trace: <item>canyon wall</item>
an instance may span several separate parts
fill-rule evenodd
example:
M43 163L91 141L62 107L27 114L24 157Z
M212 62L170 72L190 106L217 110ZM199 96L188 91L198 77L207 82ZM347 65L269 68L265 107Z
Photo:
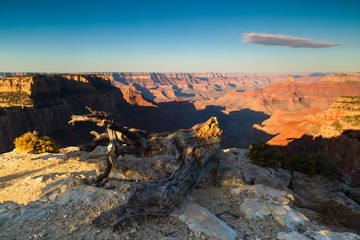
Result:
M237 111L248 108L256 111L260 111L265 113L271 115L277 110L293 111L297 112L307 108L317 108L325 110L329 108L340 96L356 96L360 95L360 78L353 75L343 74L337 75L327 75L321 78L319 82L315 83L305 84L300 83L293 77L288 77L283 83L271 84L264 88L254 89L244 92L230 92L218 99L212 99L204 101L200 101L196 103L197 109L203 109L207 106L220 106L225 108L225 112Z
M265 87L271 83L278 83L283 81L290 76L295 76L299 82L318 82L321 76L308 73L100 73L108 76L113 85L117 87L123 91L129 88L139 91L145 97L156 102L164 102L177 99L197 101L221 97L228 92L243 92L252 89Z
M36 130L43 134L48 134L55 131L67 130L70 136L72 131L67 122L70 120L70 116L74 114L82 114L86 113L85 107L89 106L95 109L111 112L116 112L119 104L125 103L121 93L117 88L111 86L110 81L105 78L92 75L87 75L74 74L70 75L40 75L24 76L6 77L0 81L0 93L18 91L23 91L30 95L34 102L34 107L16 107L0 108L0 152L8 151L12 149L14 139L26 132Z

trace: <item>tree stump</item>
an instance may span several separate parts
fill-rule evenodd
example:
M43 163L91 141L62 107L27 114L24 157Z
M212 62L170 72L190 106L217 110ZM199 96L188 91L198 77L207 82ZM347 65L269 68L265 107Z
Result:
M97 123L97 125L106 127L106 133L100 134L93 132L95 139L89 144L83 145L82 149L90 151L94 149L98 143L105 141L109 141L109 156L105 172L97 178L96 183L99 185L109 174L112 168L117 166L116 158L121 155L132 154L140 158L164 154L171 154L178 164L178 168L174 171L170 177L159 180L142 182L134 186L133 190L127 202L117 207L103 213L94 219L93 223L98 227L109 226L115 227L121 222L134 217L146 215L163 216L170 214L176 206L182 203L199 182L204 174L218 167L222 152L220 147L221 131L218 126L217 118L213 117L208 120L189 129L184 129L172 132L162 133L148 133L142 130L126 127L114 122L110 114L93 110L88 108L91 114L83 115L73 115L72 119L69 123L73 124L79 121L91 121Z

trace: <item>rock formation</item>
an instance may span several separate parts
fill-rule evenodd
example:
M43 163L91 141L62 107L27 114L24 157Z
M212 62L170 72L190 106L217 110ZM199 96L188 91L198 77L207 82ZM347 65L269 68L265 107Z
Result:
M133 105L144 106L157 107L155 102L152 101L143 97L143 95L138 91L135 89L129 88L124 91L123 92L123 96L126 101L130 104Z
M275 111L274 114L260 125L254 125L254 128L276 136L267 142L271 145L286 146L287 152L291 153L312 152L323 152L327 153L338 167L351 176L353 182L359 184L360 174L359 166L360 162L358 151L359 147L360 115L360 97L340 97L337 101L333 103L329 109L325 111L314 108L310 108L299 112L279 111Z
M284 81L287 77L292 75L296 76L299 82L313 82L318 81L319 76L313 76L309 73L295 73L291 74L285 73L101 73L107 76L112 81L113 85L119 88L123 91L130 87L134 88L142 93L147 98L159 102L173 101L177 98L181 98L185 100L189 100L196 101L222 97L225 93L237 91L242 92L250 89L266 87L269 83L278 83Z
M315 107L324 110L328 109L332 103L336 101L339 96L356 96L360 95L360 78L353 75L341 74L338 75L327 75L321 78L320 82L317 83L307 84L298 83L295 78L291 77L287 78L284 82L280 83L272 84L264 88L250 90L245 92L231 92L224 95L224 97L214 100L203 101L196 103L197 109L202 109L209 105L220 106L224 106L226 112L236 111L247 108L257 111L260 111L271 115L275 110L300 111L306 108L310 108Z
M84 107L89 106L99 108L103 106L106 111L115 112L118 105L125 102L120 91L116 88L111 86L111 82L104 77L99 77L95 75L89 75L74 74L70 75L37 75L6 77L0 81L0 92L1 96L11 93L17 93L19 92L27 94L34 104L29 107L19 105L14 107L10 107L0 108L0 134L1 138L0 145L0 152L8 151L13 148L13 142L15 138L28 131L37 130L42 134L48 134L53 131L58 131L64 129L69 129L67 122L71 115L84 113Z
M82 121L91 121L107 128L109 155L106 167L105 172L98 177L95 184L99 185L102 181L108 177L113 167L117 168L121 167L125 172L128 167L124 166L118 160L118 156L132 155L146 163L147 158L162 157L165 155L173 159L172 162L177 162L178 166L174 172L167 178L156 181L143 182L136 186L129 199L128 202L113 209L103 213L94 220L95 226L118 226L121 222L134 217L147 215L160 216L164 216L169 214L173 211L175 207L182 203L187 196L195 187L199 182L204 174L213 170L219 166L220 158L220 135L222 131L219 128L216 118L211 118L206 122L196 125L190 129L180 130L174 132L157 134L151 134L141 130L135 129L130 129L113 121L108 113L94 111L89 108L90 114L81 116L77 115L72 116L71 124ZM94 140L91 148L86 146L82 148L90 151L93 150L99 140L98 135ZM134 167L144 168L144 166L135 163ZM152 168L147 170L152 175Z
M38 238L61 239L166 239L279 239L313 239L356 240L360 237L357 229L349 229L343 225L345 220L355 221L355 217L331 222L331 217L317 213L311 206L328 202L329 199L339 204L345 202L352 205L354 214L360 205L347 196L344 192L356 192L356 189L340 181L331 182L322 180L318 177L309 177L296 173L292 174L286 170L265 168L252 164L247 157L248 150L240 149L225 149L222 160L229 164L231 169L219 182L218 186L213 186L212 182L202 181L199 186L193 190L189 197L168 216L156 217L137 217L124 222L117 229L95 227L91 222L94 217L104 210L109 210L128 201L130 195L128 190L138 186L137 182L111 177L104 187L89 186L89 179L95 177L94 167L96 163L106 161L108 151L106 146L98 146L91 152L84 152L75 147L64 148L57 154L44 153L40 154L21 153L16 150L0 155L0 222L0 238L5 239L21 239ZM3 176L5 172L10 175ZM178 165L174 161L173 166Z

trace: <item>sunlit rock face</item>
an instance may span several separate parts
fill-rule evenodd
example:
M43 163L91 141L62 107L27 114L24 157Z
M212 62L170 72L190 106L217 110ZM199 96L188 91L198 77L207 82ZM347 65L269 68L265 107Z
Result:
M86 111L85 107L89 106L95 109L102 110L109 112L115 112L119 104L125 103L122 94L117 88L113 87L107 77L94 75L70 74L66 75L42 75L20 76L4 77L0 82L0 94L4 94L22 92L27 94L33 103L31 107L16 105L13 107L6 107L0 108L0 134L1 138L0 145L0 152L8 151L14 148L12 144L15 138L28 131L36 130L43 134L48 134L55 130L62 130L66 129L71 132L67 123L73 114L82 114Z
M315 83L307 84L302 83L293 77L289 77L284 81L280 83L270 83L267 87L250 90L243 92L230 92L218 99L198 102L196 106L199 109L203 109L207 106L211 105L224 107L227 112L236 111L247 108L269 114L273 114L276 110L295 111L300 111L307 108L318 108L324 110L328 109L334 101L335 102L340 96L356 96L360 95L360 78L354 75L340 74L338 75L327 75L321 78L319 82Z
M306 83L319 81L320 77L307 73L297 74L299 73L100 73L109 77L113 85L119 88L123 91L129 88L139 91L147 98L156 102L162 102L171 101L179 98L186 100L198 101L221 97L228 92L243 92L255 88L261 88L265 87L271 83L279 83L283 81L288 77L292 75L296 76L297 81Z

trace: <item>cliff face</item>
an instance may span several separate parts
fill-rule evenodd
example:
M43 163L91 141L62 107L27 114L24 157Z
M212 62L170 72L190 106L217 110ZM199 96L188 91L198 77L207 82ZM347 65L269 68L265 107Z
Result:
M143 97L143 95L139 92L130 88L129 88L124 91L123 92L123 96L126 101L130 104L132 105L145 106L157 107L155 103Z
M192 100L196 101L222 97L226 92L242 92L249 89L265 87L271 83L278 83L284 81L289 75L295 75L299 81L309 81L311 82L318 81L318 76L311 76L311 74L304 74L300 75L295 73L294 74L284 73L101 73L109 77L113 85L119 88L123 91L130 87L142 93L147 98L159 102L171 101L180 98L184 100Z
M67 74L68 75L36 75L24 76L4 77L0 82L0 92L8 92L21 91L26 93L33 97L35 97L40 94L56 94L54 95L64 94L76 91L96 92L109 88L111 85L111 83L107 77L98 75Z
M360 184L360 124L360 97L341 97L326 111L315 108L310 108L299 112L277 111L268 119L260 125L254 125L255 128L268 134L277 135L267 143L274 145L283 146L291 153L314 152L324 152L328 154L339 168L351 176L354 183Z
M84 114L86 110L84 106L89 106L95 109L111 112L117 112L117 105L125 102L120 91L116 88L111 86L110 81L103 77L92 75L86 75L74 74L72 75L46 75L5 77L0 83L0 90L2 93L18 91L26 92L34 100L34 107L27 107L23 108L19 107L4 108L0 108L0 134L1 138L0 145L0 152L11 150L13 147L13 141L17 137L28 131L37 130L42 134L48 134L55 130L70 129L67 123L73 114Z
M300 111L307 108L317 108L325 110L329 108L340 96L356 96L360 95L360 78L351 75L340 74L336 76L332 75L323 77L318 83L305 84L299 83L292 77L287 78L284 82L276 84L271 84L264 88L250 90L246 92L232 92L228 93L223 97L218 99L199 102L196 105L198 109L203 109L207 106L212 105L225 107L227 112L240 110L247 108L257 111L261 111L268 114L273 114L275 110Z

